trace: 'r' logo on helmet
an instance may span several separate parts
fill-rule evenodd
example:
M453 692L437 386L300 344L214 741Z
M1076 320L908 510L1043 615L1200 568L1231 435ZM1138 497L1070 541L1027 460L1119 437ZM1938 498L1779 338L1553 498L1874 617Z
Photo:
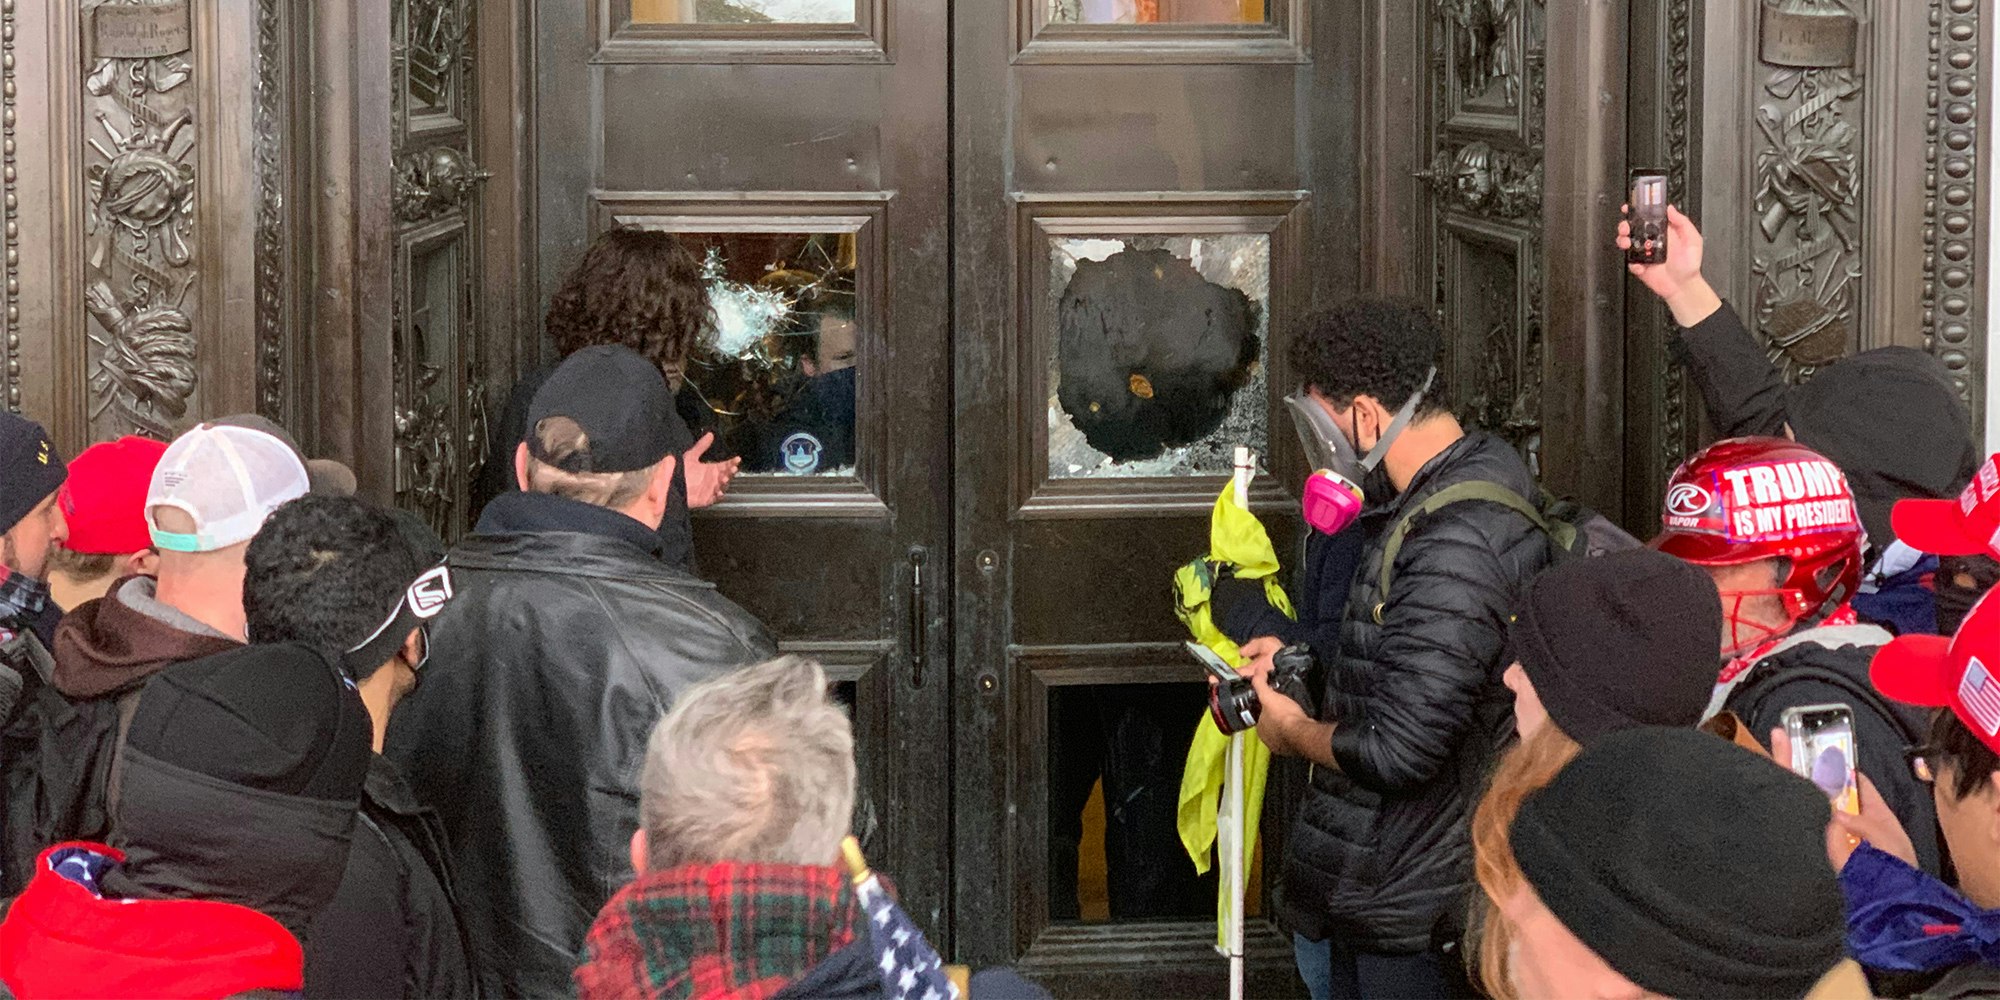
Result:
M440 565L425 573L409 586L407 593L408 604L413 614L422 619L434 618L454 596L448 567Z
M1682 483L1674 486L1670 491L1666 499L1666 506L1668 513L1676 516L1689 517L1697 516L1709 512L1714 505L1714 498L1708 489L1696 483Z

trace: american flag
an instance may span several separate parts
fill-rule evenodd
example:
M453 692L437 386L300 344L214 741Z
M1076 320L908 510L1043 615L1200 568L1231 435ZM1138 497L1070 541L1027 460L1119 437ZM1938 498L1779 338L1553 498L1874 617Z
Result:
M1959 699L1977 726L1989 737L2000 733L2000 687L1978 658L1970 658L1958 691Z
M903 1000L959 1000L959 992L947 974L942 960L907 915L890 898L877 877L871 874L856 885L856 892L871 920L871 940L878 955L878 964L888 996Z

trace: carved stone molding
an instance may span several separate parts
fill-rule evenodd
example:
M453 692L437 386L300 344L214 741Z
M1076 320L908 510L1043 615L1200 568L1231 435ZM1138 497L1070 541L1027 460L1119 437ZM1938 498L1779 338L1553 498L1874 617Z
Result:
M4 379L8 412L19 412L21 408L20 365L21 335L20 330L21 296L17 146L17 85L15 69L16 0L0 0L0 207L0 225L4 225L4 286L0 286L0 300L5 306L5 356Z
M1695 191L1691 167L1694 141L1693 0L1670 0L1667 9L1666 52L1667 98L1665 161L1670 191L1681 193L1683 211L1695 211L1699 208L1688 200ZM1659 464L1663 470L1675 469L1686 456L1690 428L1686 373L1673 356L1671 345L1679 333L1663 304L1657 308L1666 318L1668 335L1661 338L1657 369L1660 378L1655 388L1661 405L1657 439Z
M1989 356L1983 337L1979 233L1979 113L1981 31L1978 0L1931 0L1927 99L1925 197L1924 328L1926 344L1946 366L1977 420L1983 401L1979 392L1984 358Z
M289 139L289 63L285 32L287 15L281 0L258 0L256 16L256 77L253 114L254 168L257 196L255 251L257 373L257 409L264 415L280 422L287 421L286 394L289 282L286 199L288 183L287 160L294 148Z
M85 302L89 317L87 357L90 427L98 434L138 433L168 438L189 411L199 375L195 323L201 305L196 251L196 88L189 52L145 58L104 58L89 67L84 81L86 229ZM103 6L149 6L127 0L108 0Z

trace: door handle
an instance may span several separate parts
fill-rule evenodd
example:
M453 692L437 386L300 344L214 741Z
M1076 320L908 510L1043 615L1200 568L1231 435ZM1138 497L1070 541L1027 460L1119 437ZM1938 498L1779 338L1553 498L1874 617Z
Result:
M910 660L910 683L913 688L923 687L926 656L928 645L928 619L924 575L927 562L927 550L919 544L909 550L910 585L908 599L907 641Z

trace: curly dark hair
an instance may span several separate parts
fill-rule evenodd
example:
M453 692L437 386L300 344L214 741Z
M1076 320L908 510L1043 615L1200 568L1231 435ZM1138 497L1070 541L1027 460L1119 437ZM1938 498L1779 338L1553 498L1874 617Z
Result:
M545 318L545 327L560 355L565 357L587 346L620 345L636 350L671 376L679 376L699 341L713 325L713 311L699 261L672 233L620 227L604 233L590 247L553 296Z
M1429 308L1408 300L1362 297L1307 317L1289 349L1289 362L1304 386L1317 390L1342 409L1359 395L1373 396L1391 411L1399 408L1419 389L1438 360L1443 334ZM1418 408L1417 416L1429 416L1450 411L1442 382L1435 380Z
M396 605L405 589L426 566L425 555L404 533L394 515L353 497L308 495L285 504L272 514L247 549L243 598L251 642L308 642L344 652L366 640Z

